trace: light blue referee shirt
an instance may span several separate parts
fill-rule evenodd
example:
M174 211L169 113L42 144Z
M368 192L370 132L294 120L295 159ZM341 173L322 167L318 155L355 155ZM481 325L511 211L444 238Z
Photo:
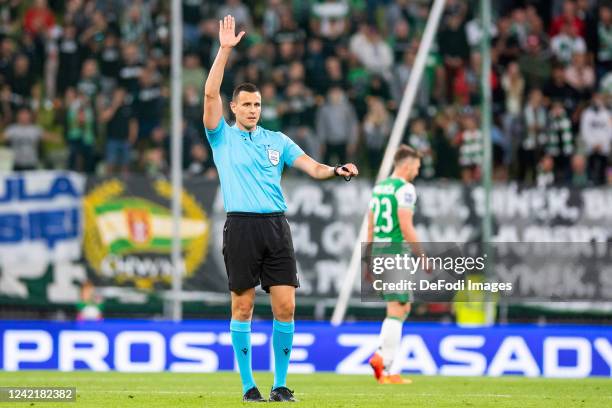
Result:
M264 129L259 126L250 132L240 130L236 125L230 127L222 117L215 130L205 129L208 140L212 148L213 156L219 176L226 212L239 212L262 213L283 212L287 209L280 184L282 172L285 164L292 166L296 158L304 154L303 150L288 137L282 133Z

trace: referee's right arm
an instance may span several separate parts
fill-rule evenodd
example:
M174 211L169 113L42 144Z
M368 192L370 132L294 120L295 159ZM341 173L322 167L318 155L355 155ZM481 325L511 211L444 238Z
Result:
M206 128L211 130L216 128L222 116L222 103L220 93L220 89L226 64L231 53L232 48L239 42L245 33L244 30L235 36L235 21L233 17L229 15L220 20L219 38L220 42L220 47L210 71L205 84L203 122Z

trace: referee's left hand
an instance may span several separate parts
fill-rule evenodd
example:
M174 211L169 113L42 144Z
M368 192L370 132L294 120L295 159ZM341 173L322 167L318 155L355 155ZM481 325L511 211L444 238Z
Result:
M358 175L358 170L356 166L352 163L347 163L338 168L337 171L338 175L342 177L348 178L353 177Z

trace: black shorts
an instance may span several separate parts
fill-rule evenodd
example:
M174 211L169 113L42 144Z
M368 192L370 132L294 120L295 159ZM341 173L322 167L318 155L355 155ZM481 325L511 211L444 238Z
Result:
M267 293L271 286L286 285L299 287L294 251L289 224L283 213L259 214L229 212L223 231L223 255L229 282L229 290L237 292L255 287L260 284Z

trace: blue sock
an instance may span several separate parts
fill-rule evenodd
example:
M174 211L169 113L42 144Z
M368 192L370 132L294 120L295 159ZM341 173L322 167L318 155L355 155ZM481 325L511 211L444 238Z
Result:
M273 322L273 344L275 368L274 382L273 389L283 386L286 386L286 380L290 356L292 347L294 330L294 322L282 322L275 320Z
M253 376L252 370L251 351L251 342L250 338L251 330L251 321L245 321L231 320L230 327L233 350L238 363L241 378L243 387L243 393L256 386Z

